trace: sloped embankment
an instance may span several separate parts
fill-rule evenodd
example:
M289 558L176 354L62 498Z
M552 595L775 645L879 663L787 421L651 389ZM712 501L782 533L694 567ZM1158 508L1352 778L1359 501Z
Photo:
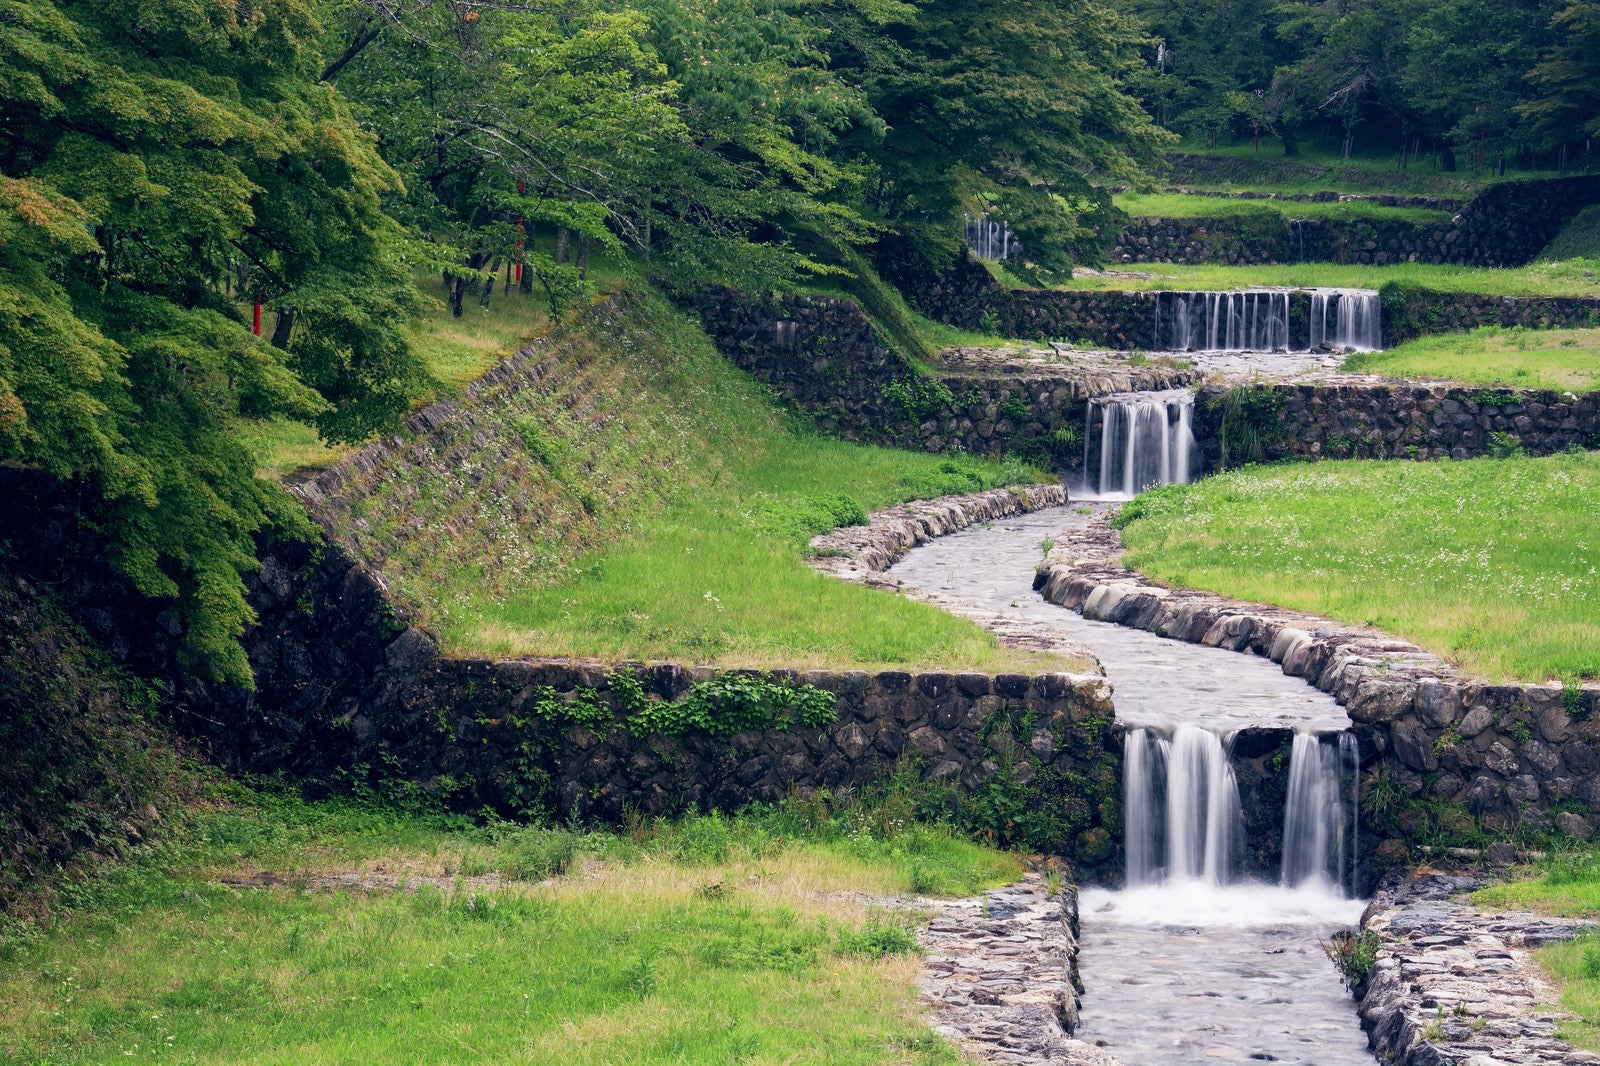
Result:
M490 595L552 575L577 553L616 532L716 461L701 454L690 428L697 390L681 386L688 371L670 346L647 343L661 325L662 311L645 300L617 295L584 313L565 328L532 342L469 386L461 400L437 402L410 417L403 435L375 443L314 477L291 485L333 541L347 547L405 599L430 598L467 588Z

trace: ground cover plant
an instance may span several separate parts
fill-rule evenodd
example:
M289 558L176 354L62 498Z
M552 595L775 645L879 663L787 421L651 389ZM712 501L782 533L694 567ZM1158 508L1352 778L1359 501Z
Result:
M1470 900L1482 910L1515 909L1557 916L1593 919L1600 916L1600 849L1587 844L1553 852L1532 866L1519 869L1512 880L1474 892ZM1561 1038L1580 1048L1600 1052L1600 935L1591 934L1540 948L1535 956L1561 983L1560 1006L1575 1016L1564 1021L1558 1031Z
M1424 337L1384 351L1349 355L1342 366L1344 370L1404 378L1444 379L1474 384L1578 392L1600 389L1600 329L1529 330L1519 327L1485 326L1469 332Z
M1536 262L1516 269L1488 269L1454 265L1410 263L1379 266L1356 264L1309 263L1253 266L1187 265L1160 263L1128 263L1106 273L1081 272L1063 287L1068 289L1161 290L1224 290L1268 286L1299 288L1333 287L1375 289L1390 281L1415 284L1434 291L1507 296L1595 296L1600 280L1600 261L1578 258L1569 260Z
M1376 219L1418 222L1446 222L1451 216L1451 212L1439 209L1387 206L1368 200L1319 202L1307 201L1271 201L1165 192L1149 193L1131 191L1117 196L1116 205L1133 216L1168 218L1218 218L1240 216L1260 218L1357 220Z
M612 834L498 823L474 827L348 801L316 803L229 787L210 809L130 863L79 885L53 927L0 944L0 1061L66 1063L120 1061L125 1057L194 1063L400 1061L955 1064L960 1056L915 1015L916 913L873 906L865 897L925 892L969 894L1019 876L1019 860L959 839L946 828L907 820L893 803L860 804L824 796L732 817L706 815L675 823L643 822Z
M1600 452L1577 452L1538 459L1512 455L1459 462L1347 461L1246 468L1144 494L1126 506L1117 520L1129 549L1126 563L1158 580L1372 625L1425 646L1478 677L1538 682L1600 677L1600 624L1592 605L1600 600L1600 542L1592 515L1600 483Z

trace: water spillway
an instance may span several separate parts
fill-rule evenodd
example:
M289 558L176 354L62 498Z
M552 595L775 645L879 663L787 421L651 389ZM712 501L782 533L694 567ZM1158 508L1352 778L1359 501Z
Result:
M1375 290L1325 288L1300 290L1262 288L1236 291L1180 291L1156 293L1153 331L1156 347L1169 351L1240 352L1310 351L1330 348L1368 351L1381 349L1381 303Z
M1089 400L1085 416L1084 484L1076 487L1075 496L1103 499L1126 499L1146 489L1165 484L1190 482L1196 450L1192 422L1194 394L1185 389L1119 394Z
M980 613L1048 624L1094 649L1113 684L1117 719L1123 728L1124 888L1086 888L1080 893L1082 1005L1078 1035L1132 1066L1177 1066L1216 1058L1328 1066L1374 1066L1353 1007L1317 940L1356 923L1364 904L1341 886L1353 882L1354 747L1342 734L1350 722L1334 700L1262 658L1158 638L1150 633L1083 618L1032 595L1031 576L1043 542L1089 517L1071 508L1016 517L929 543L910 552L893 570L899 581ZM1262 817L1276 825L1282 846L1262 849L1251 825Z

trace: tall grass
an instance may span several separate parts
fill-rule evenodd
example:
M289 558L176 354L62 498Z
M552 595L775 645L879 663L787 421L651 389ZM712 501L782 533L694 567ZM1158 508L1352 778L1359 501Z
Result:
M1385 351L1353 354L1343 363L1344 370L1375 373L1393 377L1442 379L1477 384L1583 392L1600 389L1600 329L1529 330L1519 327L1486 326L1469 332L1425 337Z
M1249 468L1141 496L1124 510L1128 564L1159 580L1368 624L1417 642L1479 677L1530 681L1600 677L1600 542L1593 501L1600 496L1600 451L1539 458L1480 459L1462 462L1332 462Z
M1538 262L1516 269L1488 269L1454 265L1409 263L1380 266L1353 264L1315 263L1252 266L1188 265L1161 263L1118 264L1115 274L1079 274L1062 287L1074 290L1230 290L1257 286L1369 288L1373 290L1390 281L1414 283L1436 291L1508 296L1600 296L1600 261L1578 258L1560 261Z
M783 807L744 818L700 817L681 823L643 823L618 836L518 827L458 828L343 805L309 807L283 799L261 806L237 794L228 809L205 819L161 853L83 888L80 907L47 933L0 947L0 1061L86 1063L136 1058L195 1063L477 1062L652 1063L789 1062L955 1064L960 1056L921 1023L912 1006L917 965L910 915L873 910L857 893L902 893L913 889L919 864L945 870L964 892L1010 881L1020 864L932 827L902 827L894 837L875 841L866 821L851 831ZM530 851L566 853L565 874L517 872Z

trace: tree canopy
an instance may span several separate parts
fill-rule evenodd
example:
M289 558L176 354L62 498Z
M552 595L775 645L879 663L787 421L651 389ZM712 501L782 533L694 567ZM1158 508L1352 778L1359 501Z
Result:
M391 251L399 234L380 199L400 185L337 94L315 80L321 62L317 23L306 3L240 0L106 0L94 3L0 0L0 455L82 482L118 565L142 593L176 599L185 617L193 665L204 674L244 680L249 673L235 638L250 617L239 574L255 565L252 534L279 505L275 491L253 478L252 461L229 430L239 413L283 413L316 422L329 436L356 440L404 410L424 373L403 338L407 282ZM252 336L240 303L255 294L281 313L277 346Z

